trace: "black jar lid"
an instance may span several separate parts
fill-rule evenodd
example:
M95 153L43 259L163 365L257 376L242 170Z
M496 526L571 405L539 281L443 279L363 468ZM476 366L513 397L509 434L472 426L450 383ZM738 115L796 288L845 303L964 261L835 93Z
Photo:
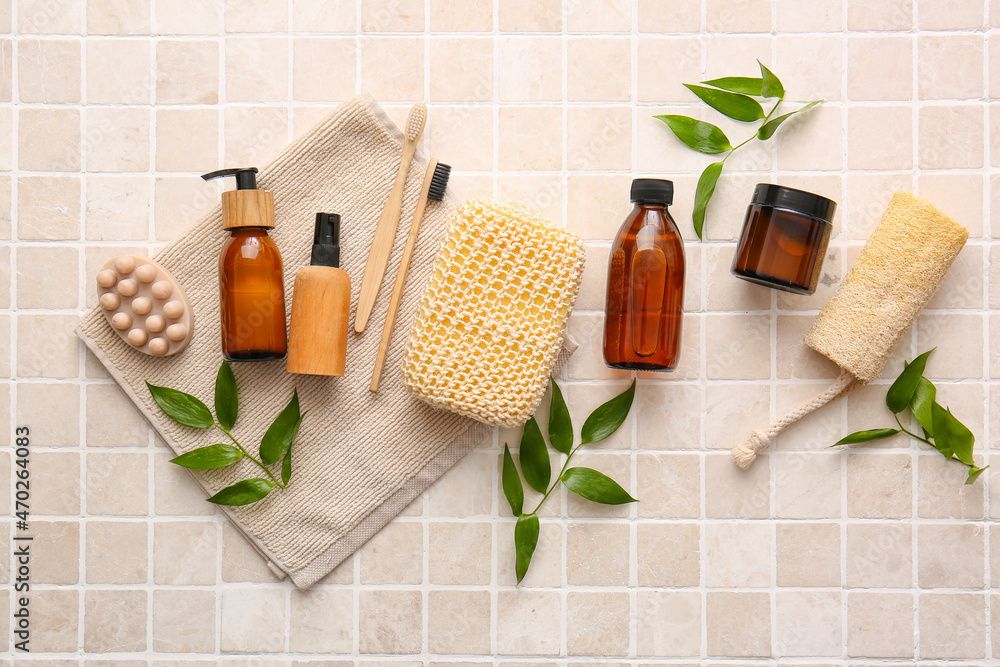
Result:
M671 180L659 179L639 178L632 181L630 196L630 201L637 204L646 204L667 206L672 204L673 192L673 184Z
M808 192L775 184L761 183L756 185L751 203L777 207L794 211L810 217L831 221L837 206L836 202L824 197Z

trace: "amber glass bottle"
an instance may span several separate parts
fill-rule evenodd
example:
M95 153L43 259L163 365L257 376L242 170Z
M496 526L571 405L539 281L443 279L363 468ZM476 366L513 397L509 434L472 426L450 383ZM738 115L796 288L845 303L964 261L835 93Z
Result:
M237 190L223 192L223 227L232 233L223 246L219 261L220 309L223 355L229 361L258 361L284 359L287 348L285 304L281 255L267 232L274 227L273 194L256 188L255 169L230 169L203 175L206 180L223 176L237 176Z
M606 364L611 367L631 370L670 371L676 369L680 351L685 265L683 243L676 225L666 207L672 203L673 185L671 181L656 179L635 179L632 184L631 199L635 206L621 227L612 246L608 277L604 339L604 355Z
M219 264L223 355L233 361L283 359L287 348L285 306L283 283L282 262L278 249L263 227L235 229L224 245Z

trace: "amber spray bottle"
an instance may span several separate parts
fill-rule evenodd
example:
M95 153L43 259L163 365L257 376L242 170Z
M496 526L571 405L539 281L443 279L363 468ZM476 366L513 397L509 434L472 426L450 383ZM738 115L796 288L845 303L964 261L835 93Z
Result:
M350 311L351 283L349 276L340 266L340 249L339 242L341 218L338 214L317 213L310 265L299 269L294 280L288 355L286 371L292 373L340 377L344 375Z
M671 181L658 179L634 179L631 188L631 200L635 205L620 229L612 246L608 277L604 339L604 354L606 365L615 368L646 371L671 371L677 367L680 352L685 266L683 243L679 232L666 207L672 203L673 185Z
M220 307L223 355L229 361L257 361L281 359L285 357L287 346L285 305L281 255L267 231L275 226L273 193L256 188L256 168L222 170L202 175L205 180L229 176L236 177L237 189L224 192L222 196L223 228L232 233L223 246L219 264L220 290Z

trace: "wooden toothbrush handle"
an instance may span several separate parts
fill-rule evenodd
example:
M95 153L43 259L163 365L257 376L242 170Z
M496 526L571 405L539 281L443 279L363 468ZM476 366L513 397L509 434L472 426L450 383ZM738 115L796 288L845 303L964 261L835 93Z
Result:
M361 284L356 312L354 329L359 334L365 330L376 300L377 296L390 256L397 228L400 218L405 184L409 168L416 146L416 142L406 141L395 183L383 210L376 228Z
M437 159L430 159L428 165L406 244L400 262L394 287L383 328L382 336L373 372L370 388L370 392L377 392L383 371L392 332L396 319L409 265L418 235L419 229L427 202L429 189L438 163Z

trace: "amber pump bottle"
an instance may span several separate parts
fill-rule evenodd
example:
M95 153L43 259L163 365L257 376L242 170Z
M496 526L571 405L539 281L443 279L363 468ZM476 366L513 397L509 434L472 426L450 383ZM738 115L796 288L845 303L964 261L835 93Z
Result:
M340 248L339 243L341 219L337 214L317 213L310 265L297 270L294 282L286 372L339 377L344 375L350 311L351 283L349 276L340 266Z
M657 179L634 179L631 188L631 200L635 206L622 225L612 245L608 276L604 341L605 364L614 368L649 371L671 371L677 367L680 352L685 266L683 243L679 231L667 208L672 202L673 186L672 181Z
M281 255L267 231L275 226L273 193L256 188L256 167L215 171L201 176L206 180L229 176L236 177L237 189L223 192L222 199L224 229L231 232L222 249L219 264L222 345L224 357L231 361L258 361L283 359L287 348L285 304Z

